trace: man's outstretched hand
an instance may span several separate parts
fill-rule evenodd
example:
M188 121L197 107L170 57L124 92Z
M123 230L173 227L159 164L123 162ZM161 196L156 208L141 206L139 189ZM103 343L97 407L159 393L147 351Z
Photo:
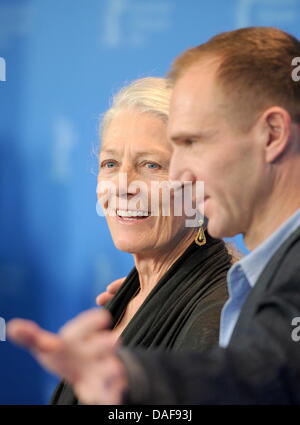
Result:
M109 329L111 318L107 311L95 308L80 314L69 322L56 334L44 330L34 322L22 319L12 319L7 326L7 335L11 340L29 350L42 366L51 372L59 376L71 384L78 399L85 404L122 404L123 394L127 387L127 376L123 365L117 355L118 344Z

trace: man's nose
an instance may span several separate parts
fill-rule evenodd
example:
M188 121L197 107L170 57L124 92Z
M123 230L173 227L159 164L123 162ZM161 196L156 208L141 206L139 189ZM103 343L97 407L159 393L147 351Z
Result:
M180 164L178 160L178 155L173 152L170 163L169 168L169 179L172 180L179 180L179 179L181 172L181 168Z
M172 181L188 182L186 181L193 182L195 181L193 174L189 169L186 164L182 162L182 160L178 154L173 154L172 158L171 159L169 170L169 179Z

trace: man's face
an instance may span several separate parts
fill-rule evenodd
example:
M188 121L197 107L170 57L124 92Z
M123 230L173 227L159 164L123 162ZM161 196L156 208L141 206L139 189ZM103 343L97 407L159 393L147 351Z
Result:
M252 129L246 134L238 131L238 126L234 125L232 118L228 120L229 111L226 105L226 99L222 98L221 92L215 80L216 63L208 63L194 65L185 72L175 84L173 95L171 100L170 117L168 129L168 134L174 148L170 166L170 179L183 181L192 180L199 180L204 181L205 193L204 205L200 208L208 219L208 230L211 235L218 238L229 237L239 233L246 234L249 230L266 194L266 186L264 182L265 168L261 137L254 125Z

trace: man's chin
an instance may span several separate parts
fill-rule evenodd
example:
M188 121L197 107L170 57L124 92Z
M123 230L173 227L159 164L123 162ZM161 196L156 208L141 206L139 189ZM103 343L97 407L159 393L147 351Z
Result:
M222 225L222 223L217 223L210 219L209 221L208 219L207 230L210 236L216 239L219 239L235 236L231 234L231 229L227 226Z

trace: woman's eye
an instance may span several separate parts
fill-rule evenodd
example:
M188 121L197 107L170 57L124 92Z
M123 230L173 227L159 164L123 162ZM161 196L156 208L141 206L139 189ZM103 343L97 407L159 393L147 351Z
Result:
M108 161L104 161L101 163L101 167L104 168L112 168L116 165L115 161L111 161L107 160Z
M145 162L145 166L150 169L159 169L160 167L160 165L155 163L149 162L147 162L146 164Z
M115 165L114 162L109 162L106 164L107 168L111 168Z

